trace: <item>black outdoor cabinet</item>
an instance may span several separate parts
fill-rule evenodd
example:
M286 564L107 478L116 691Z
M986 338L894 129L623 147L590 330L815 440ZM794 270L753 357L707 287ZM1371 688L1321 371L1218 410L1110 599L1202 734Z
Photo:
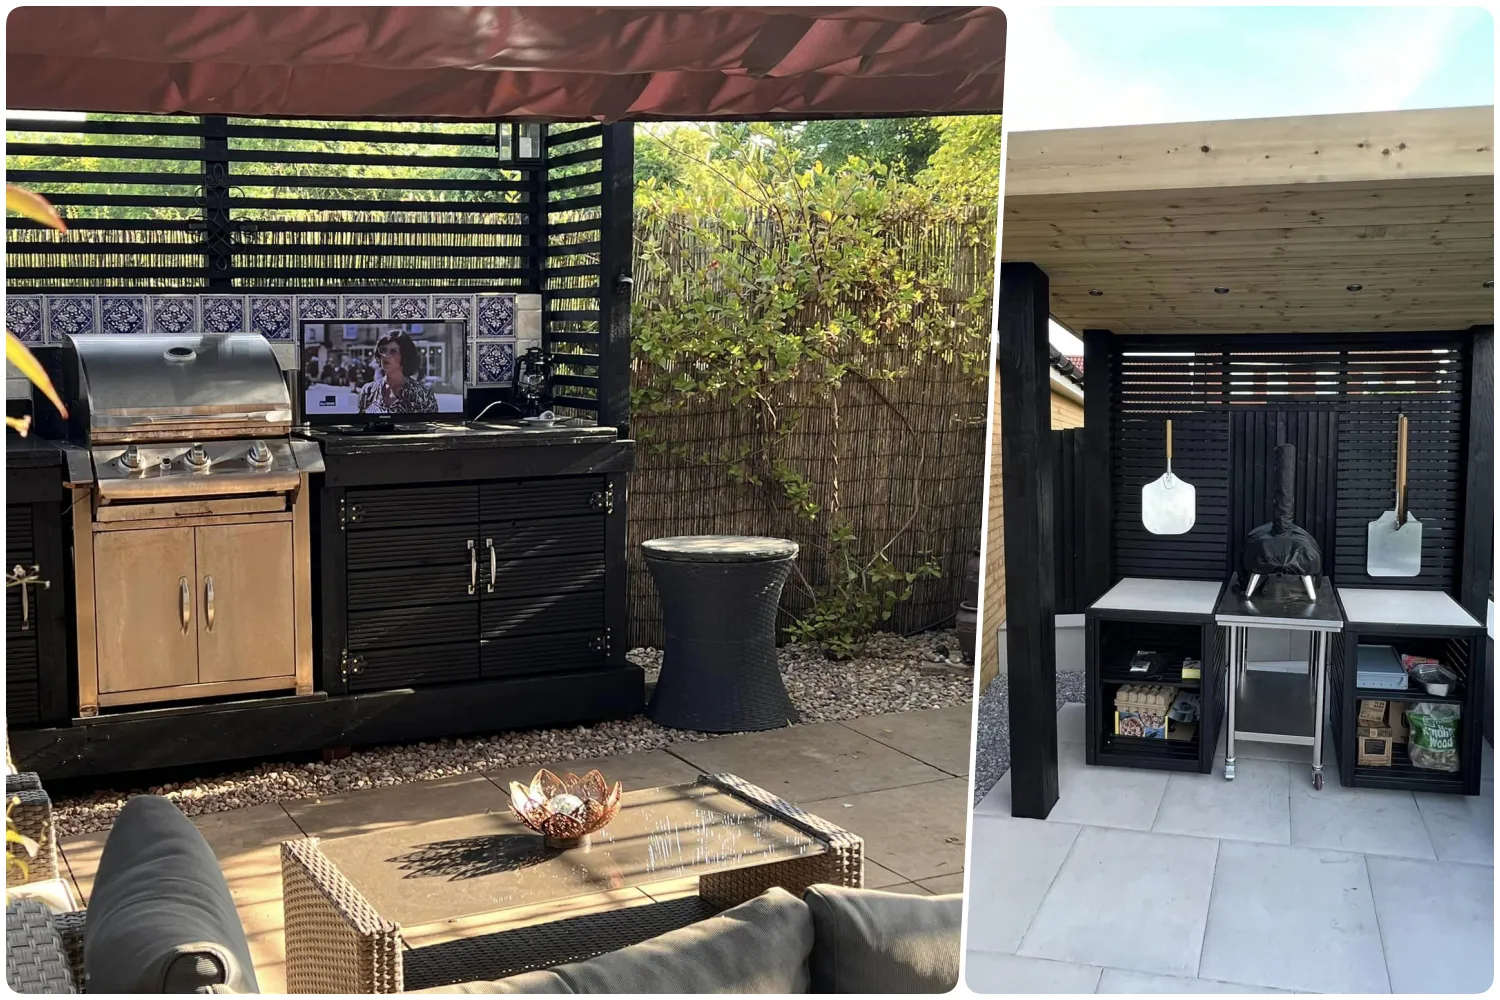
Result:
M1487 661L1490 643L1483 624L1477 622L1445 594L1435 591L1374 591L1340 587L1339 594L1347 622L1335 655L1330 657L1331 724L1341 783L1351 786L1478 795L1481 790L1486 697ZM1437 771L1413 766L1404 743L1393 744L1391 766L1358 765L1357 726L1358 703L1363 700L1398 701L1409 705L1421 702L1459 706L1458 750L1458 772ZM1398 653L1434 657L1456 671L1461 678L1446 696L1433 695L1415 687L1406 691L1357 687L1357 648L1362 643L1393 646Z
M634 442L619 439L615 429L588 426L545 430L459 427L418 435L315 432L326 459L314 545L319 560L316 614L320 686L331 698L400 689L426 692L419 712L376 720L358 733L362 743L629 716L643 709L643 674L624 659L626 479L634 457Z
M1222 588L1219 584L1207 581L1124 578L1085 612L1086 642L1086 763L1091 764L1209 773L1212 768L1225 707L1223 631L1214 622L1213 611ZM1114 734L1114 696L1121 685L1139 683L1170 685L1200 694L1200 717L1193 739L1184 741L1148 739ZM1144 679L1130 676L1129 663L1136 650L1150 650L1161 654L1167 667L1159 677ZM1182 679L1181 664L1185 657L1201 660L1201 679Z
M12 730L66 720L69 715L70 676L68 597L70 590L69 552L64 531L69 492L64 488L64 452L53 443L7 435L7 521L5 543L5 569L8 580L24 580L6 588L6 724Z

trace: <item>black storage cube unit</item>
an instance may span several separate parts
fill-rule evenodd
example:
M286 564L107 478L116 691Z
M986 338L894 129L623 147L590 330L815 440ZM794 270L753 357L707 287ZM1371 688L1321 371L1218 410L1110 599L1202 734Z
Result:
M1209 773L1212 768L1223 712L1223 644L1220 630L1210 621L1187 616L1145 618L1124 616L1129 612L1090 610L1086 616L1087 669L1086 718L1086 760L1089 765L1109 765ZM1130 684L1161 684L1199 693L1200 712L1195 734L1190 740L1142 738L1115 734L1115 697L1121 686ZM1158 676L1144 679L1129 672L1130 661L1138 650L1152 650L1162 655L1165 667ZM1201 660L1201 679L1182 680L1181 661L1189 657Z
M1337 641L1330 658L1331 735L1337 755L1341 783L1348 786L1476 795L1481 791L1485 709L1485 661L1489 643L1483 629L1425 628L1408 624L1378 627L1351 625ZM1401 702L1409 707L1418 703L1457 705L1460 709L1457 746L1459 771L1447 772L1418 767L1412 763L1405 742L1393 742L1391 765L1359 765L1357 738L1359 702L1369 700ZM1357 652L1360 644L1394 647L1397 653L1436 658L1460 674L1460 678L1446 696L1431 695L1414 683L1407 691L1357 687Z

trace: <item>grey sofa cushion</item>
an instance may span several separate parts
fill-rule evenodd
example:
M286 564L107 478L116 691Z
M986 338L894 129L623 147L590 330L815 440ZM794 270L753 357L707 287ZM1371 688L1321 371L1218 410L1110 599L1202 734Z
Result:
M823 885L810 888L803 897L811 912L816 936L810 963L812 991L822 993L945 993L956 987L959 973L962 895L924 897Z
M806 993L809 986L808 957L813 945L813 927L807 905L783 889L773 888L760 896L695 924L595 958L492 983L472 983L420 991L427 993L510 993L533 992L595 994L624 993Z
M215 856L194 825L172 804L159 796L139 796L129 800L107 838L90 898L84 936L84 961L89 993L191 993L221 983L237 993L257 993L258 987L244 931Z

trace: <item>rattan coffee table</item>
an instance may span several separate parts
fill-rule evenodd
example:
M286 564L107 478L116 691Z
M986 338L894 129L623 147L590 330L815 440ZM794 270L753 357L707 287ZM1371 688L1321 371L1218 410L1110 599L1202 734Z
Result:
M547 848L506 809L330 839L289 841L282 845L287 987L290 993L392 993L472 981L497 979L613 951L700 920L779 885L797 895L813 884L863 885L863 840L730 774L701 775L695 783L625 792L618 817L586 847L563 852ZM652 903L646 891L693 877L697 892ZM428 937L448 939L423 945Z

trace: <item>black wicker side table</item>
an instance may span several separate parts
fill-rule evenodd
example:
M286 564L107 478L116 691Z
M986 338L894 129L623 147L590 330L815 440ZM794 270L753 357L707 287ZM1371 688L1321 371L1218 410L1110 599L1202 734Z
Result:
M784 539L743 536L683 536L646 540L642 549L662 603L666 636L663 666L646 714L663 726L705 732L740 732L779 728L799 720L782 680L777 662L775 625L780 594L798 551L797 543Z

